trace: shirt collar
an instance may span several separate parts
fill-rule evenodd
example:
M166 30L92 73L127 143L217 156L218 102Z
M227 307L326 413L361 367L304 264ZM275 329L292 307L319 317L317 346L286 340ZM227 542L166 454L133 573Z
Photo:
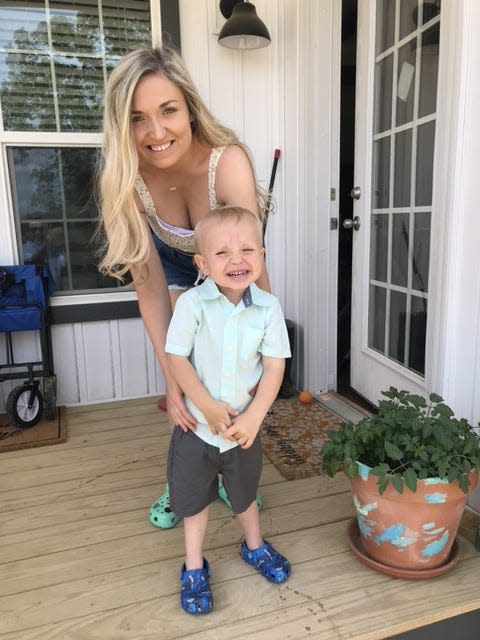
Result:
M245 291L242 298L244 304L246 308L253 304L260 306L269 306L270 304L269 294L260 289L256 284L251 284ZM196 290L200 298L206 300L213 300L223 295L218 288L215 282L209 277L207 277L202 284L196 287Z

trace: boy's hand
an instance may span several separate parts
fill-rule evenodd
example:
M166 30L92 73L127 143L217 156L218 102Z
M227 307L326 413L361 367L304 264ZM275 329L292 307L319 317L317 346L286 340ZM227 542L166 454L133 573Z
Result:
M234 409L226 403L219 401L212 400L207 407L202 408L202 412L207 422L210 429L213 434L223 434L226 429L232 424L232 417L238 416L238 411Z
M253 443L259 431L261 424L256 424L254 420L245 413L244 413L233 419L232 426L225 430L223 434L224 438L236 442L242 449L248 449Z

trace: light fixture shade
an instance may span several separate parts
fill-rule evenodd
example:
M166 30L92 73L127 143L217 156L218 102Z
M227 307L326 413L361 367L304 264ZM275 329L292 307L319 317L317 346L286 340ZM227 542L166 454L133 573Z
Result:
M271 39L267 28L260 18L257 16L255 6L249 2L238 2L233 8L232 16L225 23L222 28L218 37L218 42L223 46L234 49L253 49L265 47L270 44Z

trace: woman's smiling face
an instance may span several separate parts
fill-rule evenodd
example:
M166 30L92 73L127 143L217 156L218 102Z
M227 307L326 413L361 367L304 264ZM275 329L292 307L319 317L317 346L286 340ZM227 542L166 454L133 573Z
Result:
M171 81L159 73L150 73L142 77L137 84L133 94L131 113L131 124L140 167L155 167L159 169L173 168L190 147L192 141L191 120L185 98L181 90Z

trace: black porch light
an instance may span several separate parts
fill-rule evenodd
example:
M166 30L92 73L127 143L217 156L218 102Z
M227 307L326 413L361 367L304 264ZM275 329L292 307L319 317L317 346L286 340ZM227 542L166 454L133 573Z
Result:
M270 44L271 40L267 27L257 15L255 7L253 4L245 0L221 0L220 5L220 9L222 13L227 20L223 26L218 37L219 44L226 47L234 49L255 49L264 47Z

